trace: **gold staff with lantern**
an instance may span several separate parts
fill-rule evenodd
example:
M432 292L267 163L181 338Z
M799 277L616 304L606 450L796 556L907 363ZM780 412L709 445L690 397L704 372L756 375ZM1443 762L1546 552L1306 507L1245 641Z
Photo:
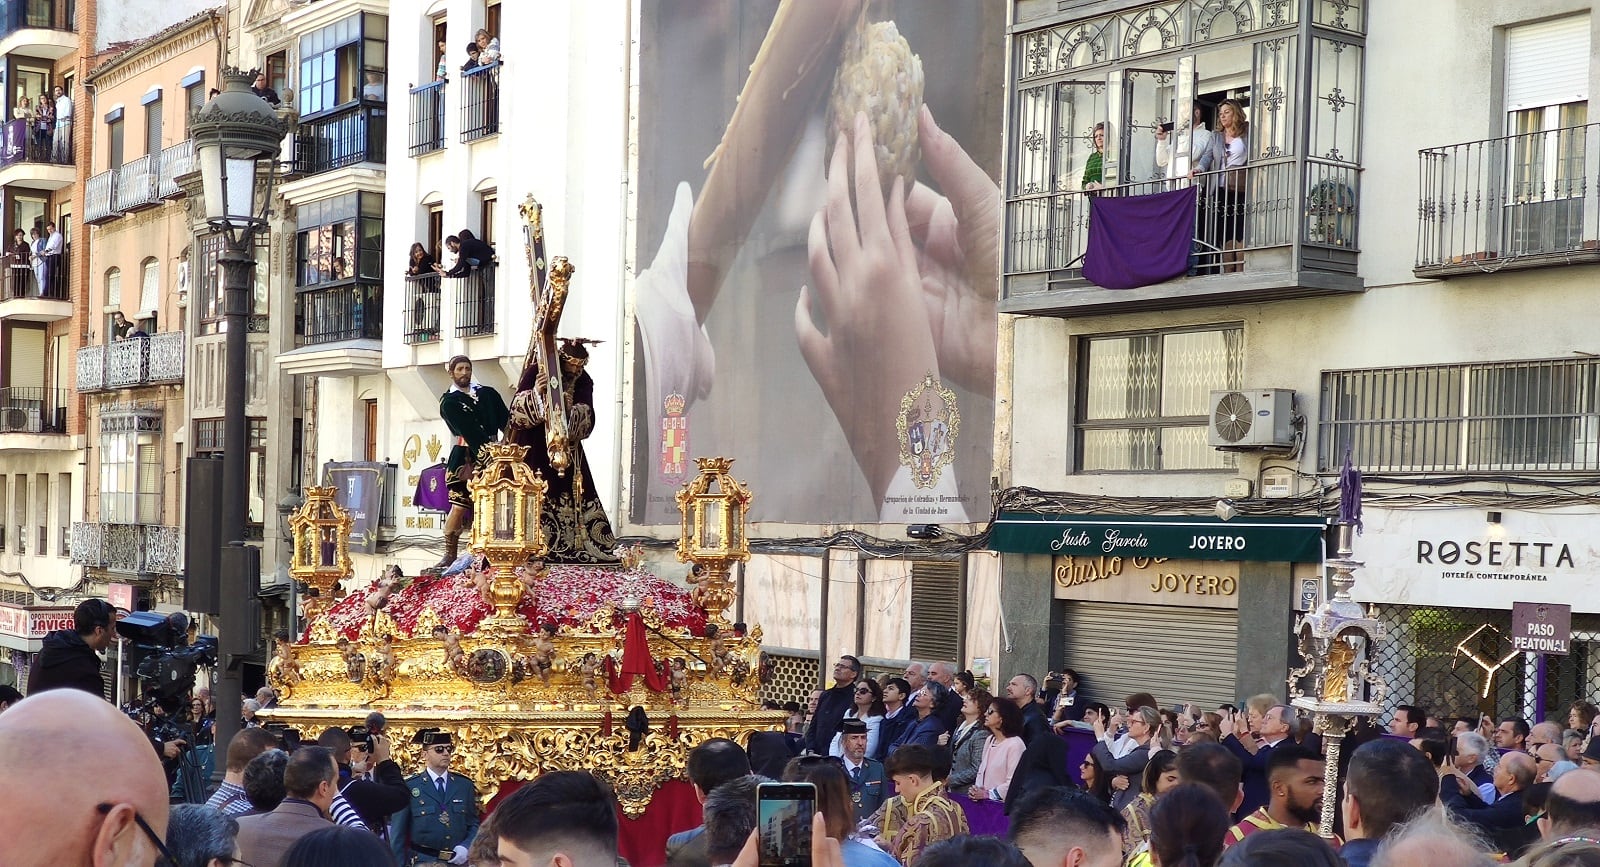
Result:
M749 547L745 536L746 514L752 497L748 489L730 474L732 459L720 457L696 458L701 473L675 495L683 521L677 553L679 561L694 563L689 581L696 586L695 596L705 610L708 621L723 629L729 625L724 611L732 604L734 593L730 575L732 563L749 561Z

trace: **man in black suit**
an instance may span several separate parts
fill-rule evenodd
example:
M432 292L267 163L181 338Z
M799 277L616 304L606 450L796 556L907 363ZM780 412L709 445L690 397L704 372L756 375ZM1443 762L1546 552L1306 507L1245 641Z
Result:
M1023 728L1022 735L1025 743L1031 745L1038 734L1050 733L1050 727L1044 717L1043 710L1038 701L1039 685L1036 677L1026 673L1018 673L1005 686L1005 696L1015 702L1023 715Z
M453 386L441 395L439 410L454 439L447 463L450 508L445 525L445 555L434 568L445 569L457 558L460 537L472 508L468 484L479 462L479 451L484 445L497 441L510 420L510 411L497 389L473 383L473 362L465 356L457 355L447 363Z
M1224 738L1223 743L1243 764L1244 801L1234 814L1235 821L1268 804L1270 794L1267 776L1267 765L1273 749L1286 742L1297 723L1296 712L1290 706L1278 705L1271 708L1260 718L1259 731L1252 732L1247 717L1241 714L1233 717L1234 730Z
M928 668L928 679L938 683L945 688L940 696L934 712L943 724L947 732L954 732L960 720L963 699L955 690L955 677L956 669L953 663L941 661L932 663Z
M1534 759L1525 753L1511 752L1502 755L1494 771L1494 783L1499 798L1491 805L1483 802L1470 780L1453 767L1441 771L1440 800L1458 818L1477 828L1491 839L1496 847L1513 859L1520 857L1525 848L1538 838L1537 827L1526 823L1523 802L1524 792L1533 785L1538 773Z
M818 701L816 710L809 723L805 733L805 750L824 756L829 753L833 737L839 732L841 724L846 714L853 705L853 686L862 673L862 665L858 658L845 654L834 664L833 671L835 685L825 691Z

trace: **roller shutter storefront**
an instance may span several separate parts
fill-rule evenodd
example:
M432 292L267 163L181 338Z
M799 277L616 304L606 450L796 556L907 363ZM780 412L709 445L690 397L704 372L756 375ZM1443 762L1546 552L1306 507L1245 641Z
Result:
M1065 606L1065 666L1075 669L1083 679L1084 689L1090 699L1118 709L1127 695L1143 691L1152 693L1164 708L1190 701L1206 711L1226 702L1234 702L1238 612L1234 610L1067 600L1056 603Z

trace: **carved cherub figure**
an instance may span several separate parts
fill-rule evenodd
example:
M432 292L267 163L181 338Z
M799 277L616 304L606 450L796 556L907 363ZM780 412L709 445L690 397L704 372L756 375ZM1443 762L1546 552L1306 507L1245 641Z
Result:
M492 583L487 571L480 562L475 562L468 569L465 574L476 589L482 599L486 604L493 605L492 588Z
M583 657L579 667L582 681L582 685L590 701L596 701L598 688L598 674L601 664L595 652L588 652Z
M464 671L465 654L460 643L460 634L443 625L433 628L432 637L441 641L444 648L444 661L449 669L458 673Z
M556 633L556 627L554 623L546 623L541 626L540 631L534 640L534 652L532 658L533 670L541 679L544 684L548 685L550 681L550 673L553 667L556 653L556 647L553 639Z
M291 694L293 687L303 680L303 675L296 658L293 642L287 630L280 630L274 636L275 652L270 668L271 679L282 695L287 696Z
M536 594L539 577L544 571L544 562L534 557L524 566L516 568L516 577L529 593Z
M393 646L392 636L385 635L380 640L377 652L369 665L369 673L373 682L380 690L386 697L394 677L397 661Z
M688 675L685 658L676 657L671 660L670 679L670 687L672 698L675 703L681 703L687 686Z
M719 676L728 668L730 660L730 653L725 640L715 624L707 624L705 633L710 640L710 663L711 673L715 676Z
M363 681L365 674L366 662L364 656L348 638L342 637L335 643L345 664L348 680L353 683L359 683Z

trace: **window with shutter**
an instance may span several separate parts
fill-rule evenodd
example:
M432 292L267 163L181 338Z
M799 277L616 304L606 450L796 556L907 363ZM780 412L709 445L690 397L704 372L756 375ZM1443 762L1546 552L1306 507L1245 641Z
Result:
M926 662L943 661L959 663L961 657L963 629L963 560L913 562L912 567L912 585L910 615L910 655L913 660Z

